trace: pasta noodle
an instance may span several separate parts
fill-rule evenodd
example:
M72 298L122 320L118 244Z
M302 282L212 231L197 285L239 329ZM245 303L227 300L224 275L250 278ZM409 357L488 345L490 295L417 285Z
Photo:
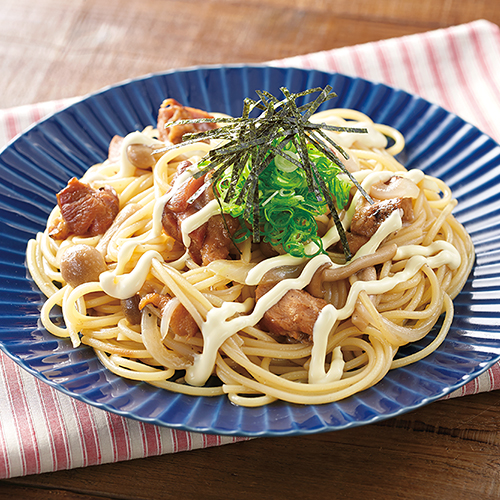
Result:
M220 212L219 202L214 199L181 220L182 242L166 232L162 219L165 207L195 173L207 153L222 145L218 139L181 143L165 152L160 130L149 127L122 139L118 155L91 167L79 181L96 190L114 189L119 201L117 216L103 233L78 235L71 232L58 240L50 233L63 219L59 204L50 214L46 230L28 243L27 264L32 277L47 299L40 314L43 325L53 335L70 338L75 348L82 343L92 347L102 364L117 375L181 393L199 396L226 395L235 405L258 406L278 400L302 404L322 404L346 398L379 382L390 370L420 360L441 345L453 320L453 299L462 289L474 261L474 249L469 235L451 213L456 203L445 183L418 170L407 171L395 156L404 149L404 138L396 129L373 122L368 116L354 110L332 109L311 115L310 122L365 129L364 133L326 131L349 156L346 165L354 178L375 201L409 200L411 215L406 221L401 205L392 210L346 261L339 242L339 231L329 213L316 216L318 241L306 243L306 255L286 254L281 247L237 237L228 257L200 263L188 251L196 230ZM319 303L309 336L299 329L299 334L290 337L270 328L265 316L273 307L278 313L288 299L291 306L280 315L296 314L298 323ZM339 211L342 225L348 234L365 200L359 190L352 186L346 208ZM436 337L427 346L409 357L396 357L399 348L427 337L444 312L444 320ZM71 267L70 249L89 266L86 280L72 282L64 265ZM137 158L141 153L139 146L156 152L150 165L142 166ZM65 325L53 321L53 308L60 306ZM175 330L189 316L190 334ZM308 251L322 245L323 251ZM142 303L133 305L134 297Z

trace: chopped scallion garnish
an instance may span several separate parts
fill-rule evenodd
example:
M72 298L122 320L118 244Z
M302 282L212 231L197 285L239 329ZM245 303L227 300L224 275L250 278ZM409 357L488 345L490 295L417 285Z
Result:
M198 177L211 171L210 181L223 212L240 220L241 229L234 237L236 244L250 237L256 243L263 241L275 246L281 245L284 251L297 257L314 256L305 254L305 246L311 242L316 243L318 250L315 254L326 252L318 235L316 217L330 212L338 231L346 260L350 260L351 254L344 229L337 213L345 207L353 183L367 200L372 200L344 165L341 158L348 159L348 154L323 131L366 133L366 129L333 126L322 123L313 123L308 120L323 103L336 96L330 85L293 94L281 87L284 99L279 100L268 92L257 91L260 100L245 99L242 116L238 118L207 118L177 121L167 126L213 122L225 125L219 128L184 135L182 143L156 151L162 151L208 139L222 140L221 145L210 151L199 165ZM295 103L297 99L316 92L320 93L312 102L299 106ZM249 115L256 109L262 111L255 119Z

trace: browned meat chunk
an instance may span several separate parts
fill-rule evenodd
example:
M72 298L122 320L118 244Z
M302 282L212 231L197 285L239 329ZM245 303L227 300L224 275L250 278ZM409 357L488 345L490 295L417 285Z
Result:
M189 206L188 200L202 187L205 181L205 175L198 178L191 177L182 185L182 189L176 190L168 203L169 208L174 212L179 213L187 210ZM183 161L178 166L172 182L175 183L176 179L190 166L192 165L190 161Z
M352 255L355 255L360 248L369 240L369 238L365 236L351 233L347 231L346 236L350 250ZM342 252L342 248L340 245L341 250Z
M70 236L71 232L68 226L62 217L57 217L53 222L53 224L48 228L48 232L49 236L55 240L63 240Z
M239 226L239 224L237 220L227 215L217 215L210 218L207 224L206 234L200 250L202 261L204 265L216 260L227 259L231 248L233 245L231 237L235 233Z
M212 116L205 111L190 107L183 106L174 99L165 99L161 106L158 115L158 123L159 139L165 142L169 142L175 144L181 143L184 134L189 133L202 132L217 128L216 123L203 123L180 125L176 125L172 127L167 127L167 124L175 121L196 119L201 118L212 118Z
M351 224L351 233L367 237L373 236L384 220L395 210L402 210L403 213L402 218L403 222L409 222L413 220L413 215L412 202L411 198L395 198L378 201L372 204L366 203L356 209Z
M180 243L183 243L181 229L182 221L197 212L196 208L192 207L183 212L177 213L170 210L168 206L165 206L162 218L162 226L166 233ZM207 222L190 233L189 232L190 241L189 252L194 261L198 264L202 264L201 249L206 236Z
M179 304L174 310L171 317L169 326L175 335L190 338L194 336L198 331L198 327L195 321L182 304ZM150 293L142 297L139 303L139 309L142 310L146 305L151 304L160 309L162 313L167 304L172 298L172 297L166 294Z
M328 304L324 299L314 297L304 290L289 290L276 304L266 311L261 322L262 326L272 333L304 342L312 341L313 328L321 310ZM256 301L260 300L264 294L272 288L275 284L268 284L264 285L259 285L256 290Z
M63 239L70 234L93 236L103 234L111 225L119 211L119 199L114 189L108 186L96 190L72 177L66 187L57 194L57 198L62 218L55 221L54 225L49 230L49 235L55 239Z
M217 215L189 234L191 241L188 252L196 263L206 265L214 260L227 258L233 245L231 237L239 226L238 221L227 215ZM198 211L214 198L212 187L208 186L192 203L188 203L189 199L202 187L205 181L205 175L197 179L191 178L176 191L164 208L162 219L162 225L166 233L182 244L182 238L181 225L184 220ZM174 181L191 163L186 161L179 164Z
M369 240L369 237L363 235L355 234L350 232L346 232L346 236L349 248L352 255L355 255L360 248ZM339 241L333 245L329 250L339 253L343 253L342 243Z

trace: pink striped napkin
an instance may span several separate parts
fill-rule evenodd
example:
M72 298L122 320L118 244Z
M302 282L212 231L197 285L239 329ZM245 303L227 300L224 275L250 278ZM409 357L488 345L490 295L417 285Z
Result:
M231 443L238 438L198 434L168 429L127 419L84 404L58 392L25 372L6 356L0 353L0 478L4 478L100 464ZM269 63L276 66L290 66L339 72L389 84L419 95L459 115L500 142L500 29L487 21L480 20L451 28L405 37L299 56ZM0 147L34 122L73 101L72 100L43 103L0 111ZM500 388L500 366L496 366L452 395L459 396Z

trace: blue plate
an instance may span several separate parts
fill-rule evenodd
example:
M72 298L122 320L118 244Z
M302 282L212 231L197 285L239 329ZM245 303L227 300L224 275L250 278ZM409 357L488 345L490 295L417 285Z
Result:
M305 434L347 428L385 419L419 407L444 396L482 373L500 359L500 148L494 141L456 116L415 96L383 85L341 75L308 70L245 66L198 68L152 75L107 88L49 117L9 144L0 155L0 275L0 346L4 352L30 373L62 392L97 407L146 422L187 430L231 435L266 436ZM30 278L25 266L25 248L28 240L44 229L47 217L56 202L55 195L72 176L80 177L89 166L106 158L109 140L116 134L122 135L155 123L158 107L164 98L173 97L185 105L236 115L241 114L243 97L255 97L255 89L267 90L278 96L281 85L295 91L331 84L338 96L329 106L360 109L376 121L396 127L405 135L408 144L400 160L409 168L418 168L443 179L452 189L459 202L455 214L472 235L477 254L475 266L463 290L455 301L456 315L447 339L435 353L413 365L392 371L376 386L342 402L315 406L302 406L278 402L265 407L248 409L234 406L224 397L209 398L181 395L120 378L103 368L89 347L73 349L69 341L53 337L40 327L39 312L44 298Z

